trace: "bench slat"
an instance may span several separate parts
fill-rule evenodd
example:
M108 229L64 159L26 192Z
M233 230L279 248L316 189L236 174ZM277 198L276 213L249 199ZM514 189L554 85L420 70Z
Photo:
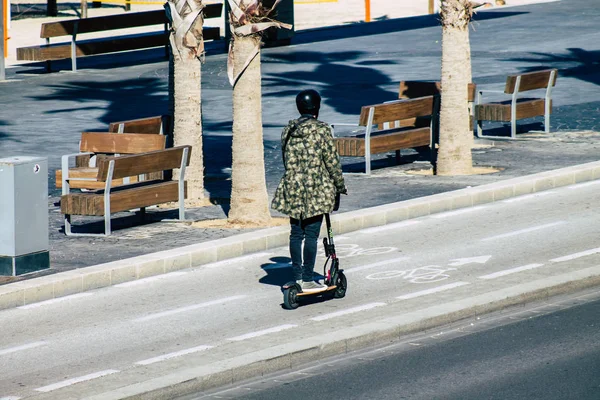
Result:
M142 118L133 120L113 122L109 124L109 128L108 131L114 133L118 133L121 125L123 126L123 133L137 133L144 134L148 133L153 134L160 134L162 130L163 122L163 116L156 116L154 117Z
M430 145L430 127L424 128L412 129L401 132L382 133L371 136L371 154L385 153L390 151ZM365 157L365 137L358 137L336 138L335 143L340 156L346 156Z
M79 57L83 56L141 49L166 46L169 41L168 33L161 31L150 33L133 35L89 40L83 41L78 41L76 45L76 56ZM59 43L57 44L43 45L17 48L17 60L24 61L35 61L58 60L71 57L71 43ZM204 28L203 33L205 40L215 40L220 38L220 28Z
M502 121L507 122L511 120L511 105L510 100L506 102L498 103L488 103L476 106L477 120L496 121ZM544 115L545 109L545 99L533 99L521 100L517 101L516 120Z
M172 148L140 154L115 157L109 157L102 159L98 162L98 172L97 181L106 181L108 173L109 161L114 160L115 164L113 174L114 179L137 175L174 169L180 167L184 148L189 148L188 161L189 166L189 154L191 154L191 146L181 146Z
M48 38L64 36L71 36L75 30L76 24L78 34L111 30L162 24L169 23L164 10L153 10L155 11L138 12L130 14L124 14L96 17L81 19L75 19L55 22L51 22L42 24L40 38ZM213 18L220 17L222 13L222 4L214 4L206 5L204 9L205 18Z
M166 136L157 134L119 134L91 132L83 132L81 136L80 148L80 152L107 153L132 154L154 151L164 149L166 144Z
M151 184L131 188L123 187L115 189L111 191L110 200L110 212L113 213L130 210L136 208L151 206L170 202L174 202L178 200L178 182L174 181L166 182L151 182ZM104 193L70 193L61 197L61 212L64 214L79 215L100 216L104 216ZM187 198L187 184L184 187L184 197Z
M384 124L382 123L408 119L413 117L432 116L434 104L433 96L428 96L414 99L400 100L392 102L370 106L363 106L361 112L359 121L359 125L364 126L368 124L369 111L371 107L375 107L373 122L373 124Z
M531 90L547 88L551 72L555 71L554 79L551 85L555 87L557 75L557 69L552 70L547 70L521 74L521 79L519 87L519 92L522 92ZM505 93L509 94L513 94L515 90L516 80L519 75L507 76L507 79L505 89Z

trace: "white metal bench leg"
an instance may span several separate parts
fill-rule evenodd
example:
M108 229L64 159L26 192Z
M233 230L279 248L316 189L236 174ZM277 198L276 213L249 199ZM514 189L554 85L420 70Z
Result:
M365 173L370 176L371 170L371 155L370 136L372 131L373 123L375 108L371 107L369 111L369 115L368 120L366 127L365 134Z
M550 122L551 104L552 100L551 99L552 88L556 73L553 69L550 74L548 85L546 90L545 103L545 113L544 132L549 134L550 130Z

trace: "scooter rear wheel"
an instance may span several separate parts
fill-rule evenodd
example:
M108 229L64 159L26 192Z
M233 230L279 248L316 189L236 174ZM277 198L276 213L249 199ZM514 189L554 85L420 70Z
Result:
M292 287L287 288L283 291L284 305L285 308L291 310L295 309L299 306L297 294L298 294L298 289L294 286L290 286Z
M345 297L346 292L347 288L347 280L343 272L341 271L337 271L339 272L336 272L332 280L333 284L337 287L334 291L333 296L335 298L341 298Z

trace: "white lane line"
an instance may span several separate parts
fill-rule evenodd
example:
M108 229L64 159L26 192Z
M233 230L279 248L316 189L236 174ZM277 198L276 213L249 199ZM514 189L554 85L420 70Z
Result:
M568 189L572 189L570 190L577 189L587 187L595 185L600 184L600 180L593 180L595 181L584 182L586 183L581 183L569 186L568 185Z
M405 261L410 260L410 257L400 257L392 259L391 259L378 262L361 266L350 268L344 269L344 273L348 273L361 271L387 265L399 263Z
M191 354L207 350L212 348L214 346L202 345L191 348L171 353L166 354L148 359L136 362L135 365L147 365L163 361L184 355Z
M145 284L169 278L174 277L182 276L187 274L187 272L183 272L177 271L178 272L173 272L165 274L153 276L132 281L121 283L113 286L120 288L136 286Z
M120 372L119 370L108 369L110 370L105 370L79 377L70 379L35 389L36 391L43 392L48 392L65 387L75 384L99 378L105 376Z
M439 219L446 218L471 212L475 211L479 211L484 209L488 207L486 206L475 206L473 207L467 207L460 209L455 210L431 215L430 217L435 219Z
M133 320L137 322L146 321L176 314L196 310L202 308L208 307L213 305L217 305L241 299L246 297L246 295L238 295L214 300L189 306L174 309L149 315L135 319Z
M282 325L246 334L226 339L232 341L240 341L261 336L282 331L285 330L297 327L297 325L291 324Z
M396 297L397 299L404 300L415 298L440 292L452 289L469 284L469 282L464 282L460 281L450 284L444 285L437 287L429 289L411 293L404 295Z
M525 201L545 196L557 193L554 191L544 191L542 192L541 192L525 195L520 196L504 200L501 202L507 203L511 203Z
M568 261L594 254L600 253L600 248L594 248L596 249L592 249L572 254L561 257L556 258L549 260L552 262L559 262Z
M560 221L552 223L528 228L520 230L494 236L481 239L481 241L487 241L499 239L518 235L531 232L548 228L563 224L566 222L564 221Z
M352 308L332 313L326 314L316 317L310 319L314 321L321 321L358 312L367 310L386 305L386 303L377 302L375 303L370 303L365 305Z
M42 341L37 341L39 342L34 342L23 345L13 347L4 349L0 349L0 356L3 355L12 353L20 351L34 348L42 346L46 344L46 342Z
M410 220L406 220L408 221L403 221L377 227L363 229L358 231L357 233L362 234L369 234L376 233L389 230L401 228L403 227L415 225L420 223L420 221Z
M6 396L4 397L0 397L0 400L18 400L22 399L20 397L12 396Z
M259 258L267 257L273 254L268 252L264 252L260 253L257 253L225 260L207 264L201 266L201 268L219 268L227 266L234 264L240 263Z
M69 301L75 299L87 297L93 295L93 293L80 293L52 299L17 307L17 308L22 309L31 309L40 307L53 304Z
M527 270L529 270L544 266L544 264L539 264L533 263L535 264L530 264L506 270L499 271L491 274L480 276L479 275L479 279L486 279L484 280L494 279L503 276Z

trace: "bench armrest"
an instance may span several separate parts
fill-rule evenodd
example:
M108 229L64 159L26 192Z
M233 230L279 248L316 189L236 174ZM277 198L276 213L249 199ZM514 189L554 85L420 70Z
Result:
M61 158L62 182L62 195L69 193L68 179L69 181L69 160L78 156L89 155L95 154L91 152L79 152L81 153L76 153L64 155Z

